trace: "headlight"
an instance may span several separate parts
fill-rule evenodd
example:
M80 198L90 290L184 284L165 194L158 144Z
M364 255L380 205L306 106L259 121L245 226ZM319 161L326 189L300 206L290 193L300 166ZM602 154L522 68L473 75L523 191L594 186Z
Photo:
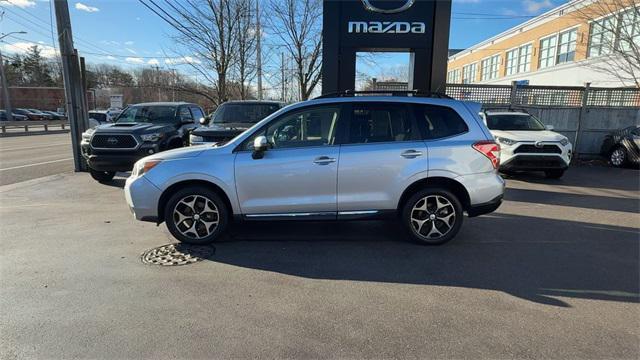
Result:
M91 129L89 129L82 133L82 138L83 142L84 140L89 141L91 138L95 130Z
M561 145L566 146L569 144L569 140L566 138L564 138L560 141Z
M498 142L508 146L513 145L517 143L517 141L507 138L501 137L497 137L496 139Z
M202 136L192 135L190 135L190 143L199 142L203 142L204 140Z
M132 176L136 177L141 176L159 164L162 160L160 159L156 159L154 160L141 160L137 162L134 166L132 173Z
M163 133L152 133L150 134L145 134L141 135L141 139L146 142L156 142L161 139L164 135Z

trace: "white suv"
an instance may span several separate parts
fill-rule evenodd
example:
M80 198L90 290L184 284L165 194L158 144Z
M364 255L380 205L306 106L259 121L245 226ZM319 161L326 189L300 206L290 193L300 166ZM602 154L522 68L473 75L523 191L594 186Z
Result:
M232 218L240 221L313 220L349 220L378 218L389 214L401 222L410 238L425 244L441 244L452 239L461 227L464 213L476 216L494 211L500 205L504 190L504 181L497 173L500 149L479 116L480 105L450 99L413 96L350 96L327 97L293 104L277 111L225 144L196 146L163 152L138 160L124 187L127 203L138 220L165 223L172 235L182 242L202 244L220 239Z
M567 137L552 131L553 127L544 125L533 116L523 111L501 110L486 110L479 113L501 147L501 162L500 171L506 173L512 173L520 171L543 171L548 178L561 178L568 167L572 156L572 146Z

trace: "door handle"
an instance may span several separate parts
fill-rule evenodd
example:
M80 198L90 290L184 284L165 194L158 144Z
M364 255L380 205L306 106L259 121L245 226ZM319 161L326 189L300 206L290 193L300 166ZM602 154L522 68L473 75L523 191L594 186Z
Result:
M327 156L320 156L314 160L314 163L320 165L328 165L328 164L336 162L336 160L335 158L331 158Z
M401 153L401 156L405 158L412 159L423 155L424 154L420 151L412 150L408 150Z

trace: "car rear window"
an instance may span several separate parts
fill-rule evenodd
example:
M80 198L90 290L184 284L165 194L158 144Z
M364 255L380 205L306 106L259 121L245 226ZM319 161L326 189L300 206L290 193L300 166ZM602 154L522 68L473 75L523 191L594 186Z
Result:
M277 104L251 103L228 103L226 104L222 104L219 109L214 113L213 124L230 123L256 123L279 109L281 107Z
M448 107L428 105L415 105L417 122L423 127L425 134L425 139L430 140L449 137L461 134L468 131L468 126L456 111Z

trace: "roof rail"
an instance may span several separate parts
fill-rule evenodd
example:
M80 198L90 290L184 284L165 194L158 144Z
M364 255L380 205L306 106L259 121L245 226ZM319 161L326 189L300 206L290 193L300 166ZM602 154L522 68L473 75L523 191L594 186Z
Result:
M443 93L435 92L424 92L420 90L367 90L361 91L349 90L345 90L347 91L329 93L321 95L313 99L333 98L338 97L352 97L364 95L377 95L398 96L427 97L449 99L454 99L449 96Z
M503 106L497 106L487 107L482 109L482 112L493 111L506 111L523 112L528 114L529 113L527 109L523 108L514 107L510 105L507 105Z

